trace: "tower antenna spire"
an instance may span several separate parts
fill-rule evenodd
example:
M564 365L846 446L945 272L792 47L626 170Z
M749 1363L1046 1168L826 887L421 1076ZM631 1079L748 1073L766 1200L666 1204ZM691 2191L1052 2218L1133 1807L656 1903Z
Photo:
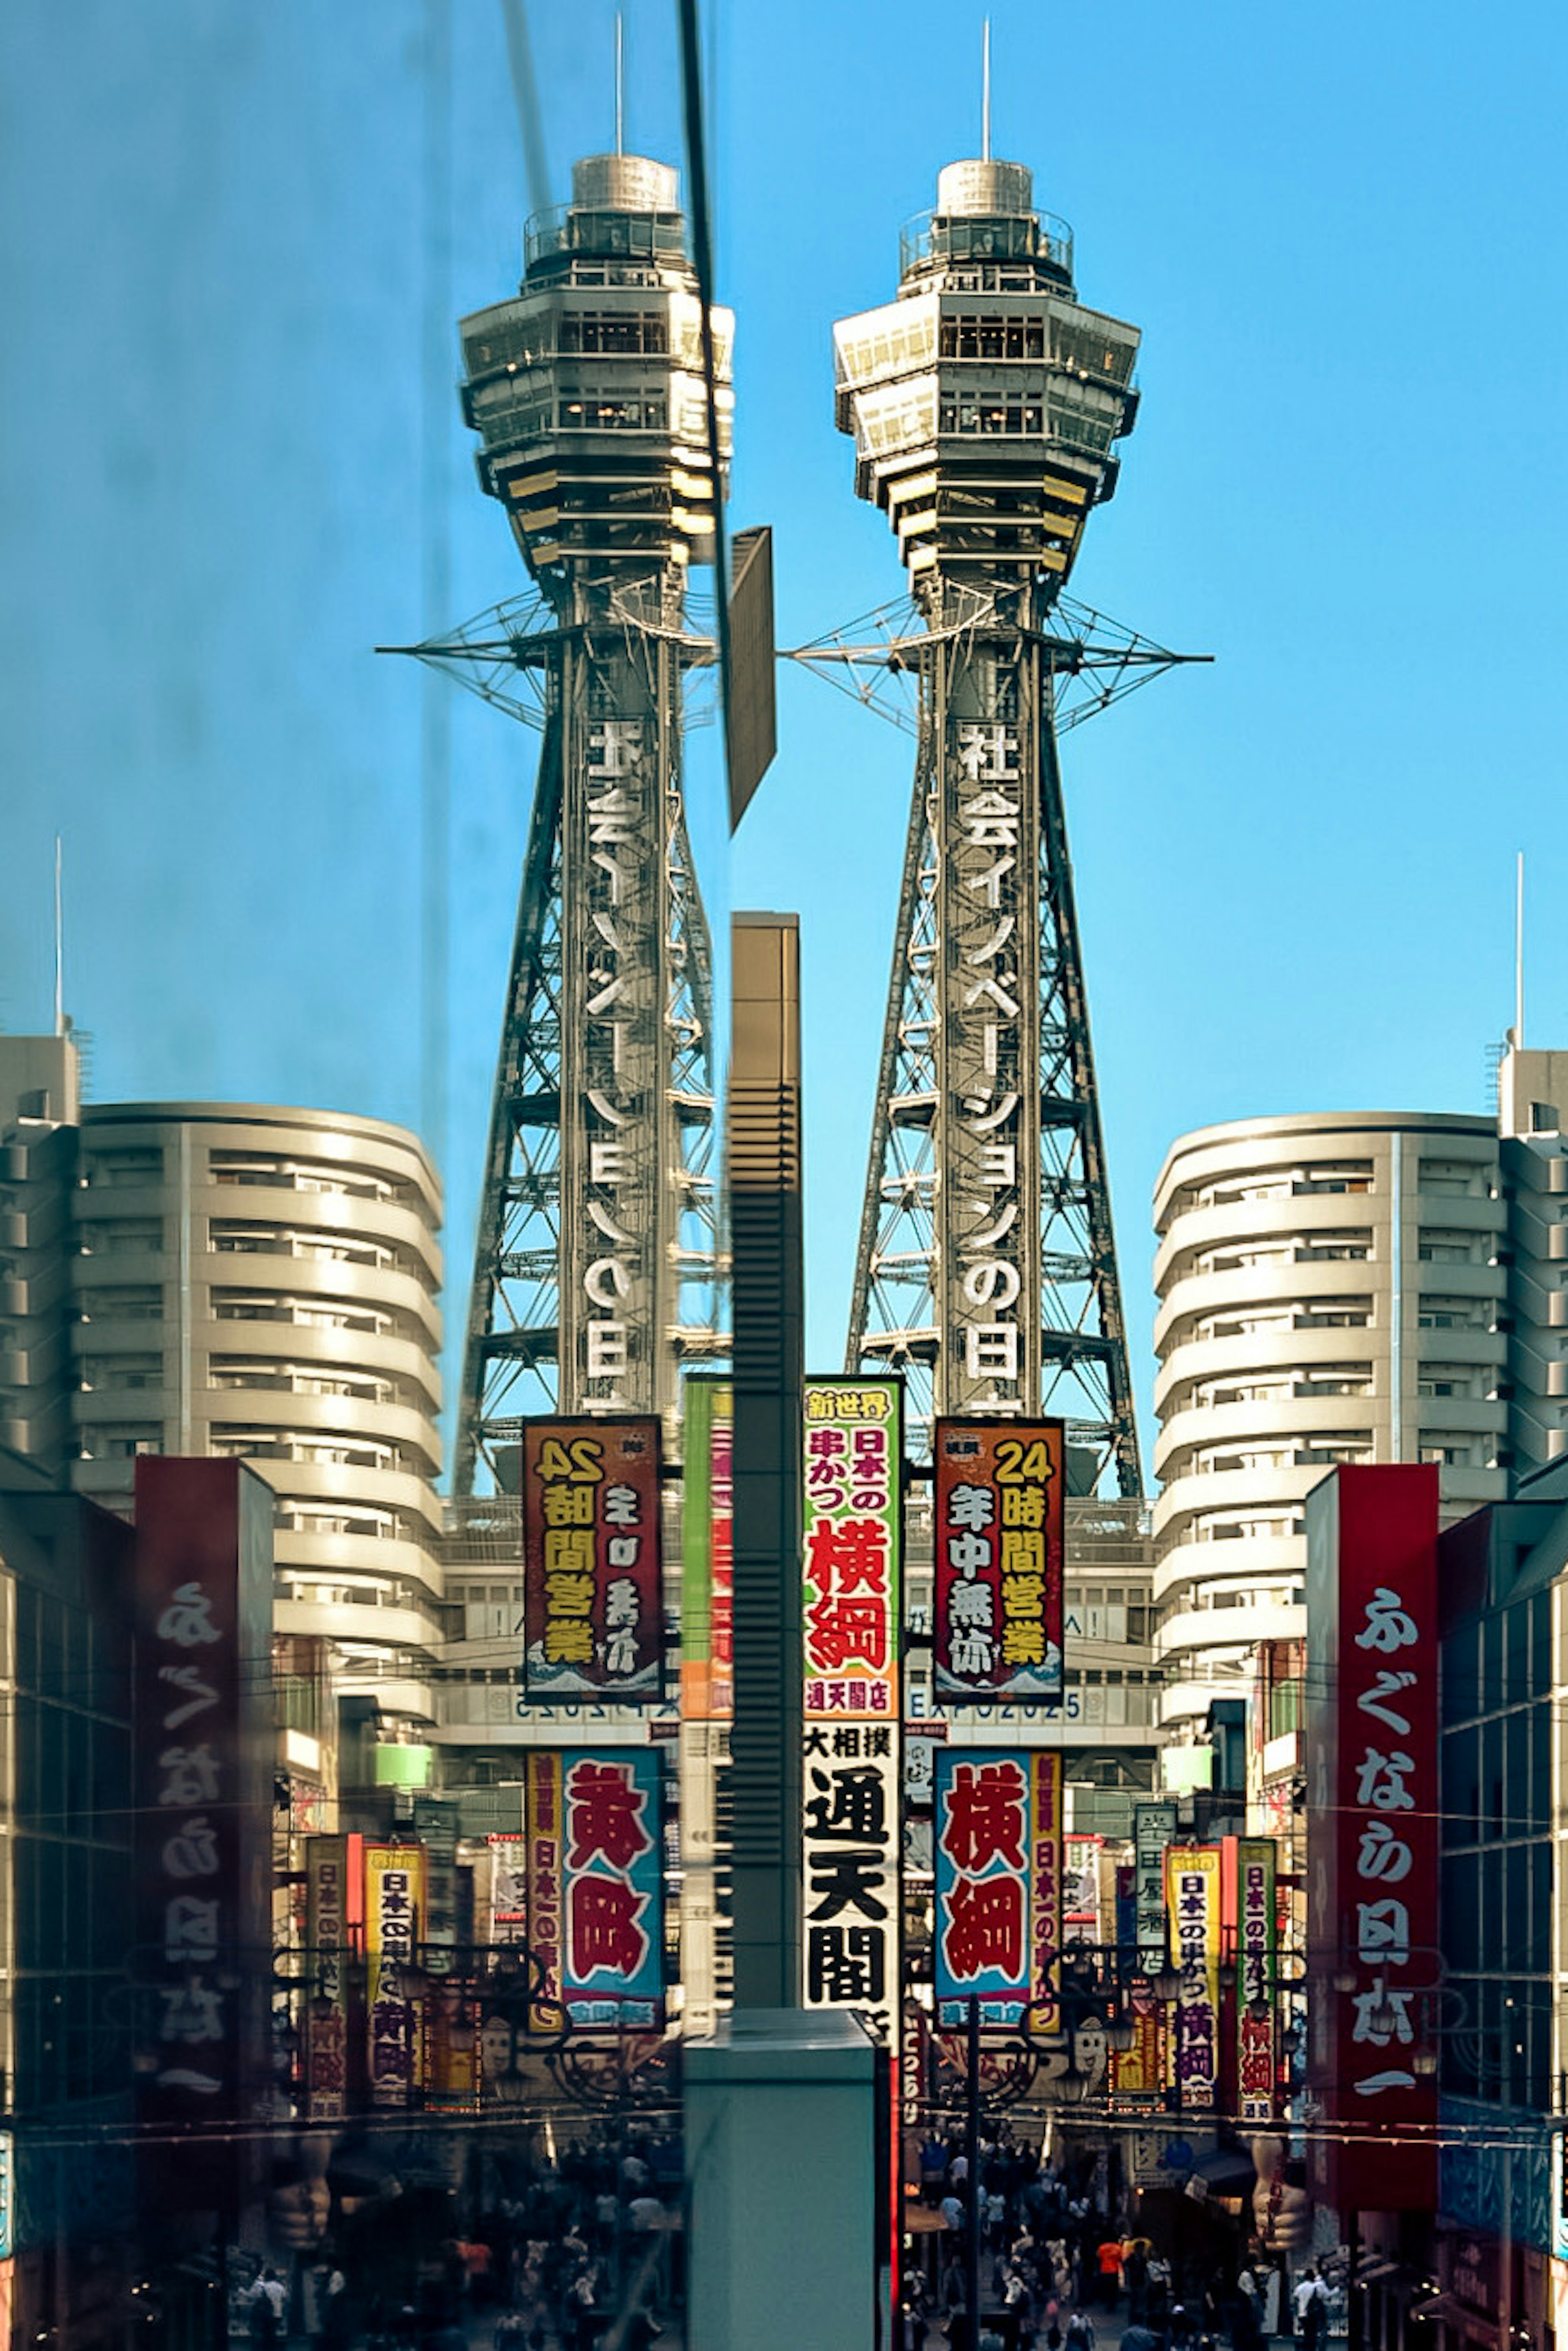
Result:
M623 153L623 14L618 10L615 18L615 151L618 156Z
M1523 960L1524 893L1524 853L1519 852L1516 862L1516 925L1515 1018L1513 1041L1516 1050L1522 1050L1524 1040L1524 981Z
M62 838L57 832L55 839L54 886L54 1033L57 1038L65 1034L63 977L63 902L62 881Z
M990 20L988 16L983 22L982 59L982 160L989 162L991 158L991 66L990 45L991 28Z

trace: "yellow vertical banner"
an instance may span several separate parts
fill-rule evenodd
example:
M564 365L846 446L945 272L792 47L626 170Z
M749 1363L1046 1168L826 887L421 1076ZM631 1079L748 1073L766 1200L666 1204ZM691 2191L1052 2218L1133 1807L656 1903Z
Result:
M368 1969L367 2075L371 2104L384 2108L407 2106L418 2072L418 2004L399 1970L417 1965L425 1904L425 1852L422 1845L366 1844L365 1851L365 1931Z

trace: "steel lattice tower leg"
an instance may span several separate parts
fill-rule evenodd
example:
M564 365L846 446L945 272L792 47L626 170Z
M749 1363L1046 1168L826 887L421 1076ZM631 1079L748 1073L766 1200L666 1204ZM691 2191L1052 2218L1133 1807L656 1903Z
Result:
M1061 1415L1070 1422L1079 1483L1097 1485L1109 1469L1123 1495L1140 1491L1140 1469L1055 734L1053 645L1039 625L1001 629L989 621L937 632L922 651L920 740L851 1322L849 1369L903 1368L909 1376L910 1420L927 1433L934 1414Z

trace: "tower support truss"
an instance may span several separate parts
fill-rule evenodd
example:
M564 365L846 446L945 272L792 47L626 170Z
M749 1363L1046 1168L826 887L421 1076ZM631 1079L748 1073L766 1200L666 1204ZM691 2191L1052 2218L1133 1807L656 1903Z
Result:
M1068 1419L1077 1483L1096 1485L1109 1469L1121 1493L1140 1491L1140 1468L1056 739L1057 681L1082 672L1085 645L992 607L899 652L919 666L920 741L852 1313L848 1368L904 1370L913 1421L928 1425L934 1414L1030 1416L1040 1409Z

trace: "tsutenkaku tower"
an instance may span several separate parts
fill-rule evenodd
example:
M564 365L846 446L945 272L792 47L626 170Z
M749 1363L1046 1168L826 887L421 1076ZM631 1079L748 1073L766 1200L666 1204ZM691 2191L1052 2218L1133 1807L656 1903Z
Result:
M455 1461L457 1492L511 1483L519 1416L528 1413L654 1412L674 1418L682 1363L719 1353L715 1215L713 1042L709 940L686 831L682 791L683 680L711 648L685 626L687 565L712 557L716 497L707 440L698 295L672 168L619 152L576 164L571 205L529 221L519 293L462 321L465 416L480 436L479 480L504 507L539 595L530 627L502 619L500 639L462 634L423 653L532 672L544 730L495 1090L468 1320ZM715 312L721 456L729 452L731 314Z
M919 747L848 1349L849 1369L903 1369L915 1427L938 1414L1065 1417L1073 1490L1139 1494L1141 1475L1057 747L1060 688L1097 659L1092 632L1056 610L1091 509L1115 488L1119 441L1134 425L1138 330L1078 301L1067 225L1035 211L1029 169L988 160L956 162L941 172L936 212L904 230L898 299L837 325L837 423L856 439L856 493L882 507L895 530L920 622L897 655L919 674Z

